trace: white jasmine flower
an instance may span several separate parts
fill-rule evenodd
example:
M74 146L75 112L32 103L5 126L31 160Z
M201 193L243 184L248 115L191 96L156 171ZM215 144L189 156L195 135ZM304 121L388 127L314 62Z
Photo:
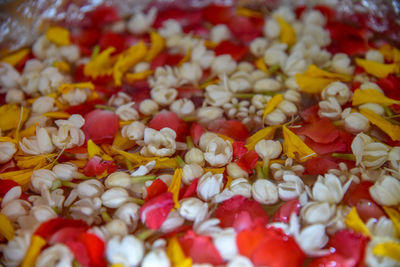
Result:
M277 107L279 109L287 116L293 116L297 114L298 113L298 109L296 105L293 103L285 99L279 103Z
M215 233L212 235L213 241L214 244L221 256L224 260L228 260L234 258L238 253L238 249L236 245L236 233L234 229L232 228L227 228Z
M170 106L170 110L177 114L180 117L187 117L193 115L195 111L195 107L194 103L190 100L186 98L182 98L175 100Z
M50 137L49 133L45 128L37 127L36 130L36 135L31 137L24 137L19 143L21 149L24 153L32 155L48 154L52 152L55 148Z
M192 181L197 178L201 177L204 173L204 172L203 168L199 165L195 163L190 163L192 164L185 164L183 168L182 176L182 180L184 184L191 184Z
M100 210L102 206L101 199L97 197L94 198L86 198L76 201L69 209L71 217L75 219L79 219L83 220L89 224L90 225L94 222L100 223L102 219L97 216L100 214Z
M254 91L257 93L270 92L274 92L278 91L282 89L282 83L277 80L273 78L263 78L265 79L261 79L255 82L254 87Z
M294 174L299 175L303 174L304 170L305 170L304 166L300 165L301 164L293 165L293 159L290 158L286 159L286 160L284 165L278 163L274 163L270 165L270 168L273 173L274 178L278 180L283 178L282 177L286 174Z
M304 54L300 51L296 51L292 53L291 53L287 59L286 59L285 63L281 65L281 67L284 73L289 76L294 76L298 73L304 73L307 69L309 65L309 62L304 58Z
M22 193L22 191L21 186L14 186L6 192L6 193L3 197L1 203L1 207L4 207L7 202L13 200L19 199Z
M209 201L214 196L218 194L222 190L223 184L223 175L221 174L214 174L214 175L210 172L208 172L202 176L199 180L197 188L197 193L199 197L205 201Z
M179 214L184 218L190 221L202 221L206 218L208 211L208 204L195 197L191 197L189 198L185 198L180 201L180 203Z
M106 256L109 263L114 264L122 264L125 266L134 266L138 265L141 261L144 255L145 250L143 242L132 235L128 235L123 237L119 236L115 236L110 239L107 243L106 248Z
M350 112L351 107L347 109L342 112L342 118L344 118L344 125L346 130L351 133L357 134L361 132L365 132L369 129L370 123L369 125L369 120L365 116L360 113L356 112Z
M147 156L159 156L161 157L170 156L174 154L176 150L176 145L175 141L176 135L175 131L169 128L164 128L159 131L157 131L151 128L146 128L144 132L144 142L146 146L141 149L141 154Z
M221 167L229 163L232 159L233 153L233 149L231 143L219 137L214 137L216 138L211 139L207 145L204 155L205 160L212 166L215 167Z
M319 108L318 112L319 116L328 118L332 120L336 120L339 119L342 112L342 109L338 101L333 97L328 97L328 99L319 102Z
M383 116L385 114L385 110L384 109L381 105L374 103L367 103L363 104L358 107L359 109L360 110L367 109L372 111L381 116Z
M227 84L230 90L235 93L244 92L248 92L252 90L252 87L253 79L249 73L247 72L241 71L237 71L227 80Z
M103 194L104 190L104 186L103 186L102 182L96 179L89 179L79 183L76 189L79 197L82 198L90 198L99 197Z
M2 206L0 213L4 214L10 221L15 222L22 216L26 215L28 214L31 207L31 204L27 201L19 199L16 199L8 201Z
M90 95L91 94L91 90L86 88L84 89L79 89L77 88L62 94L61 98L67 102L68 104L72 106L81 104L85 102Z
M270 113L266 115L264 119L264 123L267 125L279 125L284 123L287 119L286 115L285 114L282 110L277 108L278 109L275 109Z
M377 62L383 64L384 62L384 58L382 54L377 50L368 50L366 54L365 55L365 59L371 61Z
M7 104L20 104L25 100L25 96L23 91L18 89L11 89L7 91L5 99Z
M259 37L260 38L255 38L250 44L250 51L253 55L257 57L261 57L263 56L266 49L267 49L268 43L267 39Z
M15 267L20 266L25 257L26 254L30 246L32 233L29 231L21 231L21 233L17 235L5 245L1 248L3 253L3 262L6 266Z
M204 69L206 69L210 67L212 63L215 56L214 51L207 50L205 46L203 44L199 44L195 46L194 46L191 53L191 60L192 62L196 62Z
M365 82L361 82L363 83L361 84L359 89L364 90L369 89L373 89L378 91L382 93L384 93L382 89L381 89L379 85L373 82L367 81L363 81Z
M359 133L353 140L351 145L352 151L356 159L356 165L364 166L368 168L372 168L376 169L383 165L388 159L388 154L390 147L384 144L379 142L375 142L372 138L367 135L363 133Z
M18 88L19 86L20 73L12 66L5 62L1 62L0 65L0 86L4 89Z
M339 81L335 81L326 86L321 93L321 95L322 99L326 100L330 97L331 97L335 98L340 105L344 105L345 104L349 101L352 95L350 90L348 86L346 84Z
M132 120L134 121L139 119L139 115L136 109L134 108L135 102L132 102L119 106L115 112L116 115L123 121L128 121Z
M110 237L118 235L119 236L126 236L128 233L128 228L124 221L119 219L113 219L104 226L105 231L107 232Z
M218 107L204 107L197 109L197 114L198 122L201 124L207 124L218 119L222 117L224 112L223 109L222 109Z
M42 96L38 98L37 98L33 104L32 105L32 111L36 113L41 114L55 110L54 103L55 105L55 101L54 98L46 96Z
M219 75L220 74L224 74L228 75L232 73L233 73L236 68L237 64L235 60L230 56L232 55L225 54L227 55L222 55L215 57L211 65L211 69L212 73Z
M158 104L162 106L166 106L171 104L176 98L178 94L177 90L172 88L170 88L156 87L151 90L151 96L154 101Z
M214 25L211 29L210 33L210 37L211 41L218 44L219 43L222 41L227 40L231 37L231 34L229 28L224 24L217 24L219 25Z
M83 132L80 128L84 125L85 121L81 115L75 114L70 116L69 120L56 120L55 123L59 128L57 133L52 135L52 140L55 146L61 149L66 148L71 148L75 146L82 146L85 140L85 136Z
M284 174L283 177L284 182L279 183L278 186L278 191L280 199L284 200L285 201L298 197L304 192L304 184L302 180L297 175L291 174Z
M326 202L333 204L337 204L341 201L351 182L351 180L342 186L340 179L336 175L332 174L325 174L325 176L319 175L317 181L314 183L312 191L313 199L317 201Z
M137 141L138 140L143 140L146 126L142 122L138 121L135 121L131 123L131 124L123 126L122 130L121 131L122 136L131 140Z
M134 34L143 34L150 31L152 25L156 17L157 13L157 8L153 7L147 12L149 13L145 14L139 11L132 15L132 16L128 22L127 25L129 31Z
M335 215L336 207L334 204L331 204L327 202L318 202L310 201L301 208L301 217L306 223L310 224L321 223L325 224Z
M325 229L325 225L321 224L313 224L302 229L300 233L297 237L296 240L304 252L311 256L319 256L328 254L331 252L328 250L320 250L325 246L329 240L329 238L326 234Z
M179 67L179 71L180 77L182 80L187 82L196 84L201 78L203 74L203 71L201 67L198 63L194 62L186 62Z
M134 231L136 228L140 217L139 212L140 206L137 204L132 202L128 202L123 204L114 212L113 218L122 220L125 224L129 227L130 231Z
M200 166L204 166L205 162L203 153L200 149L193 147L187 151L184 158L186 163L190 164L192 163L196 164Z
M400 203L400 181L393 177L388 175L385 175L379 179L374 185L369 188L369 191L373 199L379 204L383 206L389 206L396 205Z
M143 260L141 264L142 267L170 267L171 265L170 261L166 253L163 249L160 248L156 248L147 253Z
M0 142L0 164L1 164L5 163L12 159L17 150L17 149L14 143L10 142Z
M273 39L279 37L281 30L279 23L273 18L268 18L264 24L263 32L265 36L271 39Z
M351 75L354 71L354 67L351 66L351 60L348 56L347 54L341 53L336 53L333 57L332 59L331 66L334 72Z
M276 185L270 181L265 179L258 179L257 181L253 183L251 190L253 198L258 202L262 204L273 204L279 201L278 193L278 189Z
M101 195L101 199L103 203L103 205L109 208L117 208L129 200L129 193L123 188L116 187L109 189L106 191Z
M159 109L159 105L154 100L150 99L145 99L140 103L139 110L142 114L146 115L146 116L155 114L157 113Z
M249 184L248 179L244 178L237 178L239 179L234 179L231 183L229 187L229 189L233 194L234 195L241 195L247 198L250 198L252 193L252 186Z
M233 95L226 87L220 85L216 85L212 84L207 86L206 89L205 99L207 103L213 106L222 106L227 103L232 99Z
M128 103L131 102L132 99L131 96L130 96L123 92L118 92L117 94L113 94L108 101L108 105L110 106L117 107Z
M177 35L181 35L182 31L182 29L180 24L178 21L171 19L167 19L169 20L164 21L161 29L159 29L159 34L165 38L171 37Z
M60 180L66 181L70 181L74 178L78 178L79 175L80 177L80 173L78 173L78 168L75 164L67 162L68 163L63 163L57 164L53 167L53 171Z
M226 167L227 174L233 178L236 179L245 178L247 179L249 175L248 173L235 163L234 162L230 162Z
M253 267L253 265L252 263L247 257L243 256L237 255L228 262L227 267Z
M273 97L265 95L261 94L256 94L252 97L251 102L251 104L255 106L258 109L262 109L263 111L265 107L268 102L268 101Z
M277 65L277 64L282 65L286 62L287 58L287 54L285 52L287 45L285 44L274 44L265 51L264 56L264 60L266 64L270 66Z
M180 215L178 211L174 210L168 214L168 216L160 228L160 231L164 233L168 233L175 230L177 228L181 226L182 226L185 221L185 219L181 216Z
M372 234L372 235L376 236L380 236L395 237L396 233L394 225L391 219L384 217L386 216L381 216L378 220L375 218L370 218L366 223L366 225Z

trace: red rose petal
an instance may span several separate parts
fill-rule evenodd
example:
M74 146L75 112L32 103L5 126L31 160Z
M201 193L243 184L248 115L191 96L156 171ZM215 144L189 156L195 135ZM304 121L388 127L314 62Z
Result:
M310 264L310 267L354 267L356 266L353 259L347 259L346 258L337 253L333 253L313 260Z
M114 113L107 110L103 110L97 109L92 111L85 115L84 120L85 118L85 123L82 128L82 129L85 134L86 140L93 139L91 140L97 144L104 143L111 143L113 140L115 135L119 129L119 123L118 116Z
M281 206L279 208L275 213L273 219L274 222L281 222L288 223L290 219L291 214L294 213L297 215L299 215L300 210L301 206L298 199L293 199L286 202Z
M262 35L262 29L264 24L264 20L263 19L253 18L249 18L241 16L238 16L231 18L229 23L228 26L231 31L236 37L239 40L245 43L247 43L258 37Z
M214 50L216 55L220 55L227 54L231 55L233 59L237 61L242 59L246 54L248 50L248 46L238 45L230 41L226 40L220 43L216 46Z
M200 178L195 178L189 185L182 188L181 189L179 193L179 200L185 198L193 197L196 196L197 192L197 187L199 179Z
M115 54L119 53L123 51L127 48L126 45L126 39L124 35L111 32L107 32L101 36L100 41L99 39L99 44L101 51L104 50L109 47L113 47L117 50L113 53Z
M176 140L181 141L185 141L185 138L188 131L188 128L186 122L179 118L174 112L166 111L162 111L155 115L152 119L147 125L147 126L156 130L160 130L167 127L175 131L177 136Z
M106 24L118 21L120 20L117 9L116 8L111 6L102 5L97 7L94 11L88 12L87 14L90 20L92 26L97 27L101 27Z
M81 220L70 219L66 218L54 218L42 223L36 230L33 235L38 235L47 240L49 240L53 234L57 232L59 230L65 227L73 227L77 228L84 227L88 227L87 223Z
M249 174L253 172L254 167L256 164L259 158L257 153L255 151L251 150L251 151L246 152L236 163L238 166Z
M223 264L223 260L218 251L214 245L210 236L202 236L197 234L191 230L188 230L183 237L179 238L179 241L184 252L188 256L192 259L194 263L206 263L214 265L219 265Z
M70 240L65 243L65 244L71 251L74 255L76 260L78 261L81 266L86 267L91 267L90 260L86 247L82 242L74 240Z
M57 231L53 234L52 235L48 242L49 244L53 245L59 243L65 243L67 242L76 240L78 236L82 233L87 231L89 229L88 226L80 227L78 227L66 226Z
M107 266L107 263L105 259L105 246L104 241L95 235L91 233L82 233L79 237L79 241L83 243L86 249L88 257L90 260L90 267L103 267Z
M147 194L146 198L144 200L147 202L151 199L163 193L167 192L168 188L168 187L163 180L159 179L155 179L150 186L146 188Z
M197 123L193 123L190 128L190 135L194 144L197 145L199 144L199 141L203 133L207 132L206 131L203 126Z
M231 19L233 14L232 9L232 7L212 4L208 6L203 9L203 19L215 25L220 24L224 24L228 23Z
M329 143L333 141L339 136L339 132L338 130L329 119L325 118L321 118L319 119L314 121L308 124L306 124L301 127L296 129L296 133L302 135L304 135L310 138L315 142L323 144L325 144Z
M228 120L226 121L222 119L211 122L209 125L207 129L213 132L221 134L229 137L235 140L240 141L244 141L249 137L249 133L247 129L240 121L234 120Z
M309 159L305 164L306 169L306 173L311 175L315 175L322 174L320 175L326 174L328 170L333 169L337 169L339 168L339 164L331 158L327 157L316 157L318 158Z
M140 209L140 216L141 220L145 222L146 226L151 229L155 230L159 229L167 217L174 205L173 197L171 192L165 192L151 199L143 205Z
M86 176L97 176L102 174L106 171L108 175L114 172L118 169L118 167L113 161L109 161L103 160L99 157L98 156L94 156L88 161L84 167L83 172Z
M11 189L16 186L19 186L19 184L12 180L6 180L0 179L0 198L3 198L6 193Z
M240 158L249 151L248 150L245 146L245 142L241 141L236 141L232 143L233 151L233 156L236 160L236 158Z

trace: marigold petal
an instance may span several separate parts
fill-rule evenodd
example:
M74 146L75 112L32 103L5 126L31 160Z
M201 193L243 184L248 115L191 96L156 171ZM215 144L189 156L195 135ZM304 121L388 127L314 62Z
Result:
M168 257L170 260L172 264L172 266L177 267L177 266L182 267L188 267L192 266L192 262L191 258L185 256L185 255L176 236L174 236L169 240L168 245L166 250Z
M46 240L41 237L37 235L33 235L31 242L31 244L29 248L21 265L21 267L30 267L35 265L36 258L37 258L40 253L41 249L46 245Z
M69 45L70 43L70 35L69 31L65 28L57 26L56 26L48 29L46 33L46 38L51 42L57 45L63 46L64 45Z
M311 158L315 157L318 155L310 148L295 134L291 131L284 125L283 127L282 127L284 140L283 145L283 150L287 157L295 159L301 162L304 162Z
M379 78L383 78L390 74L391 73L395 73L398 68L399 67L395 65L397 64L385 64L373 61L363 59L359 58L356 58L355 61L357 65L361 67L369 74Z
M110 55L115 52L115 48L113 47L109 47L91 59L91 61L84 66L84 75L87 76L94 78L105 75L111 75L113 72L113 65L115 61L115 59Z
M55 111L57 112L47 112L42 114L42 116L43 116L55 119L68 119L71 115L71 114L64 112L59 112Z
M84 82L80 83L64 84L62 84L58 89L60 93L65 94L71 91L71 90L78 89L86 89L94 90L95 88L92 82Z
M30 112L28 108L24 107L21 107L15 104L5 104L7 105L2 105L0 108L0 127L1 131L6 131L10 130L15 129L19 126L20 127L28 118Z
M364 110L360 110L360 113L366 117L367 117L370 122L375 125L383 131L388 135L389 135L391 139L395 141L399 141L400 139L400 126L392 124L391 122L385 119L372 111L367 109L362 109Z
M164 50L165 45L165 41L164 38L155 31L154 31L150 33L151 42L151 46L147 54L144 59L145 61L149 62L153 60L160 52Z
M267 139L272 139L274 136L276 129L280 127L281 126L269 126L258 131L248 138L247 138L245 147L249 150L253 150L255 146L260 140Z
M263 58L259 58L255 60L254 63L257 68L263 71L267 74L269 74L269 71L267 66Z
M146 71L135 73L127 73L125 76L126 82L130 83L134 83L138 81L144 80L145 79L149 76L153 74L155 72L152 70L148 70Z
M101 148L94 143L90 138L87 142L87 146L88 154L89 159L90 159L95 156L99 156L100 157L104 160L106 160L110 161L114 159L108 155L104 153Z
M263 118L274 110L279 104L280 103L284 100L284 98L282 94L277 94L273 96L267 103L263 113Z
M0 59L1 62L3 62L7 63L12 66L15 66L25 58L30 53L30 49L26 48L17 51L4 57Z
M367 103L374 103L379 104L385 106L389 106L393 104L399 104L400 102L399 100L392 99L385 96L384 94L377 90L373 89L367 89L363 90L361 89L357 89L356 91L355 89L352 99L352 105L354 106L358 106Z
M173 195L173 200L175 204L175 206L173 206L177 209L180 207L179 202L179 192L181 185L181 179L183 170L180 168L179 168L175 170L171 183L168 188L168 191L172 193Z
M389 257L399 262L400 262L400 245L399 243L391 242L384 242L386 243L381 243L377 245L374 247L372 252L377 255L380 256L384 256Z
M346 226L353 230L357 233L360 233L366 236L371 236L371 234L368 228L364 223L359 216L357 212L356 207L353 207L351 211L348 214L345 219Z
M4 236L8 241L12 240L14 238L15 232L14 234L14 229L11 223L7 216L1 213L0 214L0 235Z
M280 42L285 43L289 46L294 45L296 42L296 33L293 27L280 16L275 16L275 18L278 22L281 28L280 38Z

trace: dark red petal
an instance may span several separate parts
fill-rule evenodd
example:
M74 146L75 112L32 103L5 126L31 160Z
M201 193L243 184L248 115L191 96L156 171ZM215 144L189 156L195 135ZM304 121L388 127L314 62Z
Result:
M361 199L356 205L357 212L360 218L365 222L366 222L371 218L379 219L380 217L385 216L385 213L379 205L372 201Z
M377 82L377 83L384 92L387 97L392 98L398 100L400 100L400 77L396 77L395 75L391 74L390 73L387 77L379 79Z
M372 197L370 196L369 189L375 183L368 181L363 181L359 183L352 183L346 192L343 198L343 202L347 205L352 206L350 207L357 205L358 202L362 199L373 201Z
M151 92L149 85L147 81L138 81L132 84L128 84L124 83L121 87L121 91L131 96L132 101L136 102L134 107L138 110L139 110L140 104L143 100L151 98L150 95L150 90Z
M333 253L326 256L320 257L315 259L310 263L310 267L354 267L356 266L353 259L346 259L346 258L337 253Z
M249 137L249 133L247 129L240 121L234 120L228 120L226 121L222 119L211 122L209 125L207 129L213 132L221 134L229 137L237 141L244 141Z
M307 6L305 5L300 5L295 8L295 13L297 18L300 18L303 13L307 10Z
M231 55L233 59L237 61L243 58L246 54L248 50L247 46L240 45L230 42L232 41L225 40L220 43L216 46L214 50L216 55L220 55L227 54Z
M338 153L342 153L347 152L347 146L346 142L339 137L337 138L333 141L332 142L323 144L324 143L318 143L307 137L306 136L305 143L308 146L315 152L319 155L323 155L330 154L335 152Z
M79 241L83 243L86 249L88 257L90 260L90 267L103 267L107 266L107 263L105 259L105 246L104 241L95 235L91 233L82 233L79 237Z
M59 230L65 227L76 227L74 228L88 227L87 223L81 220L70 219L66 218L54 218L42 223L36 230L33 235L38 235L47 240L49 240L51 236Z
M90 20L92 26L97 27L101 27L105 24L111 23L120 20L117 9L116 8L111 6L101 5L102 6L98 6L95 10L88 13L88 16Z
M233 151L233 156L235 159L240 158L247 152L248 152L248 150L245 146L245 142L241 141L236 141L232 143Z
M248 173L252 173L255 166L259 158L257 153L253 150L246 152L236 163L239 167Z
M156 115L154 116L147 126L156 130L160 130L167 127L175 131L177 135L177 136L176 140L180 141L184 141L188 131L187 123L180 118L173 112L167 111L161 111Z
M200 178L197 178L193 180L190 185L186 186L182 188L181 189L179 193L179 199L187 198L191 197L196 196L197 192L197 187L199 179Z
M194 144L197 145L199 144L199 141L201 137L206 131L203 126L197 123L193 123L190 128L190 135Z
M97 176L102 174L106 171L109 175L110 174L117 170L118 166L112 161L109 161L103 160L99 157L98 156L94 156L88 161L84 167L83 171L86 176Z
M178 98L189 98L197 96L202 96L203 92L203 90L195 86L189 85L185 85L187 86L182 86L178 88L177 87L178 94Z
M168 52L164 52L162 53L161 53L152 60L151 65L151 69L154 70L158 67L165 65L175 66L176 65L183 59L184 55L178 54L172 54Z
M171 210L174 206L174 202L172 198L172 192L165 192L153 198L149 201L144 204L140 209L140 216L142 221L145 221L146 226L151 229L155 230L159 229L167 217Z
M99 99L93 99L95 100L91 100L79 105L69 107L64 111L70 114L78 114L84 116L88 113L95 109L95 105L100 105L105 103L103 100Z
M308 124L306 124L301 127L296 129L296 133L302 135L304 135L310 138L315 142L325 144L330 143L336 139L339 135L339 131L338 130L329 119L325 118L321 118L319 119L314 121Z
M83 227L78 227L66 226L57 231L53 234L52 235L49 240L48 243L52 245L59 243L65 243L69 241L73 241L77 239L80 234L87 231L88 227L87 226Z
M85 115L84 120L85 118L85 123L82 128L82 129L85 134L86 140L93 139L91 140L97 144L104 143L111 143L113 140L115 135L119 129L119 123L118 116L114 113L110 111L106 110L97 109L92 111Z
M230 30L235 36L237 39L245 43L249 42L258 37L262 35L262 29L264 24L264 20L263 19L253 18L249 18L241 16L232 17L229 23L228 26Z
M184 252L186 256L191 257L194 263L206 263L214 265L219 265L223 264L223 260L218 251L214 245L210 236L205 236L197 235L194 231L190 230L185 233L186 234L182 237L178 239Z
M360 234L357 234L350 230L340 230L336 232L330 240L329 245L335 248L336 252L341 255L345 258L350 260L355 264L352 266L359 266L358 264L363 260L366 246L368 241L368 238Z
M168 189L168 187L163 180L159 179L155 179L150 186L146 188L147 194L146 198L144 200L147 202L151 199L161 194L166 192Z
M91 50L92 47L97 44L98 40L99 40L101 35L101 31L99 29L95 28L81 28L79 29L74 29L71 33L71 41L81 47L83 47Z
M6 180L0 179L0 197L3 198L6 193L12 188L16 186L19 186L19 184L12 180Z
M256 201L251 199L246 198L240 195L237 195L221 203L216 211L215 216L216 218L220 219L221 223L220 222L221 227L230 227L234 226L236 220L240 220L240 217L247 216L246 212L251 220L247 225L240 224L242 229L253 226L251 224L257 220L255 219L260 219L264 224L268 223L269 218L267 214L260 204Z
M338 163L331 158L327 157L315 157L317 158L309 159L305 164L306 170L306 174L312 175L316 175L320 174L322 175L326 173L330 169L338 169L339 165Z
M104 50L109 47L113 47L117 50L113 53L115 54L119 53L125 50L126 48L126 39L124 35L111 32L107 32L101 36L100 41L99 39L99 44L101 51Z
M229 22L230 21L233 14L232 9L232 7L212 4L208 6L203 9L203 16L204 20L209 22L215 25L220 24L225 24Z
M336 15L336 11L332 7L325 5L316 5L312 8L316 10L317 10L323 14L325 18L329 19L327 20L329 21L333 20Z
M267 234L254 252L251 258L253 263L257 266L284 267L291 266L302 266L305 259L305 255L293 237L285 235L282 230L271 227L272 228L268 228L268 234Z
M275 213L273 219L274 222L281 222L288 223L290 219L291 214L294 213L297 215L299 215L300 210L301 206L298 199L293 199L286 202L281 206L279 208Z
M74 255L76 260L78 261L81 266L86 267L91 267L90 263L90 259L86 247L82 242L73 240L70 240L65 243L65 244L71 251Z
M246 230L241 231L237 234L236 241L237 247L240 254L249 258L251 257L264 238L268 233L268 231L266 227L262 224L257 224L255 227L246 229Z
M301 110L300 116L307 122L313 122L313 121L318 119L319 117L318 113L319 107L318 105L313 105L302 111Z

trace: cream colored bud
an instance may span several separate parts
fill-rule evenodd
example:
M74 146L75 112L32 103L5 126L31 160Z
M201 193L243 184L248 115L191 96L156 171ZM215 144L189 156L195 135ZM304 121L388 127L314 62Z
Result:
M230 142L219 137L218 137L211 139L209 143L207 145L204 155L205 161L211 165L209 166L217 167L221 167L226 165L227 164L232 160L233 152L232 144Z
M2 204L2 208L0 212L0 213L5 215L10 220L15 223L20 217L28 214L30 209L31 209L31 204L27 201L19 199L15 199L15 200L8 201L4 206Z
M323 101L319 102L319 108L318 112L319 116L328 118L332 120L334 120L339 119L342 112L342 110L341 106L337 100L333 97L329 97L328 99Z
M250 198L252 193L252 187L249 183L248 179L246 178L237 178L239 179L234 179L231 183L229 187L229 189L233 194L234 195L241 195L247 198Z
M41 114L52 111L54 110L54 106L55 102L54 98L46 96L42 96L38 98L37 98L33 104L32 103L32 108L33 112Z
M270 113L266 115L264 119L264 123L268 125L279 125L284 123L287 119L287 118L284 112L280 109L275 109Z
M125 236L115 236L110 239L107 243L106 250L106 255L107 259L110 264L121 264L124 266L135 266L139 265L144 255L145 251L143 242L132 235Z
M246 257L244 256L238 255L234 257L228 262L227 267L252 267L254 266L250 260Z
M319 175L317 181L314 183L312 191L313 199L317 201L326 202L333 204L339 203L342 199L347 188L344 188L341 183L339 178L333 174L325 174L325 176Z
M198 63L194 62L186 62L179 67L179 70L180 78L191 83L197 83L201 78L203 74L202 68L201 67Z
M228 40L231 36L231 34L229 28L224 24L219 24L217 25L216 25L211 28L210 37L211 41L215 43L219 43L224 40Z
M77 188L77 192L80 198L91 198L98 197L102 195L104 191L104 188L103 183L96 179L90 179L82 182L78 184Z
M331 64L333 71L337 72L338 73L351 75L354 71L354 67L351 66L351 60L348 56L347 54L342 53L338 53L333 56Z
M160 228L160 231L164 233L168 233L173 231L184 224L185 220L179 213L177 210L172 210L168 215L168 216Z
M177 114L180 118L185 117L193 115L195 111L195 107L193 102L191 100L184 98L180 98L182 99L175 100L170 106L170 110Z
M326 235L325 226L326 225L320 224L314 224L312 225L304 227L296 240L302 249L302 250L306 252L307 254L312 255L324 247L328 243L329 239L330 238Z
M224 87L219 85L208 85L206 88L206 92L205 96L206 100L207 103L213 106L222 106L227 103L232 99L233 95L231 91Z
M211 71L215 74L224 74L228 75L232 73L233 73L236 68L237 64L235 60L229 55L222 55L215 57L212 63L211 67Z
M267 39L259 37L259 38L254 39L250 44L250 50L253 55L257 57L262 57L268 45Z
M366 167L375 169L380 167L386 162L388 158L388 154L390 147L384 144L379 142L375 142L372 138L367 135L363 133L359 133L353 140L351 145L352 151L356 159L356 165L363 165Z
M197 164L201 166L204 166L205 162L203 153L200 149L193 147L187 151L184 158L186 163L190 164L193 163Z
M182 180L185 184L189 184L195 179L201 177L204 173L203 169L200 165L193 163L189 164L185 164L183 168L182 176Z
M38 205L31 208L30 213L38 222L43 222L57 217L57 215L53 209L50 206L46 205Z
M269 18L265 23L264 25L263 32L265 36L271 38L271 39L279 37L281 30L281 28L278 22L273 18Z
M147 14L145 14L139 11L139 12L134 13L128 22L127 25L128 30L132 33L138 35L143 34L149 31L156 17L157 11L158 10L154 7L149 10Z
M369 188L369 191L373 199L379 204L383 206L391 206L398 205L400 202L400 181L395 178L391 176L385 175L377 181L374 185Z
M258 179L257 181L253 183L252 188L252 195L255 200L260 203L270 205L268 204L273 204L277 203L279 199L278 194L278 189L276 185L270 181L265 179Z
M330 97L331 97L335 98L340 105L343 105L349 101L352 95L350 90L346 84L338 81L330 83L328 86L325 87L321 93L322 99L326 100Z
M368 50L366 54L365 55L366 60L372 61L384 64L384 58L382 54L377 50Z
M269 48L265 51L264 56L264 60L266 64L270 66L277 65L279 64L280 65L286 61L288 56L287 55L284 50L286 49L287 45L285 44L281 45L276 45Z
M39 255L36 260L35 266L39 267L50 266L73 266L74 255L69 248L61 243L58 243L43 250Z
M370 218L366 223L366 225L374 236L380 236L395 237L396 233L394 225L391 219L384 217L386 216L381 216L378 220L375 218Z
M301 212L301 218L308 224L312 224L319 223L326 224L334 215L336 210L336 206L327 202L313 202L311 201L302 207Z
M60 180L66 181L70 181L74 178L78 178L76 177L80 174L78 172L78 168L75 164L71 163L62 163L54 166L52 170L57 176Z
M223 175L221 174L214 174L214 175L210 172L208 172L202 176L199 180L197 188L197 193L199 197L205 201L209 201L222 190L223 184Z
M243 61L244 62L240 62L237 67L237 70L243 72L249 73L253 71L254 71L255 68L253 64L249 62Z
M218 251L223 259L225 260L229 260L236 256L238 253L238 249L236 243L236 231L232 228L227 228L213 234L213 242Z
M258 109L264 109L266 105L268 102L272 97L265 95L260 94L256 94L252 97L251 102L251 104L255 106Z
M191 198L186 198L181 200L180 203L179 214L184 218L190 221L203 221L207 215L208 211L208 204L195 197L189 197Z
M255 82L254 86L254 90L256 93L269 92L274 92L278 91L282 89L282 85L281 82L277 81L276 79L270 78L265 78Z
M172 88L163 88L159 87L157 88L153 88L151 91L151 96L154 101L158 104L162 106L166 106L171 104L176 98L178 94L177 90Z
M163 249L159 248L156 248L147 253L143 260L141 264L141 267L170 267L171 265L170 261L166 253Z
M382 89L379 86L379 85L373 82L368 81L364 81L360 86L360 88L361 90L372 89L380 91L382 93L384 93Z
M369 120L365 116L360 113L356 112L353 112L346 116L344 120L345 128L348 132L355 134L357 134L361 132L366 132L369 128Z
M119 106L115 112L116 115L123 121L137 120L139 119L139 115L137 111L134 107L135 103L134 102L130 102L121 106Z
M281 67L284 73L289 76L294 76L298 73L304 73L307 69L309 65L309 63L304 57L304 55L302 51L293 51L289 56L286 61L285 60L283 65L281 62Z
M285 174L284 173L283 178L284 181L278 184L278 191L280 199L281 199L285 201L298 197L304 192L304 184L302 180L296 175L292 174Z
M235 163L234 162L230 162L226 167L227 174L233 178L235 179L242 178L248 178L248 173Z
M293 103L298 104L301 102L301 94L297 91L292 89L285 91L284 96L285 100L287 100Z
M163 157L166 156L170 156L174 154L176 150L176 141L175 143L176 133L172 129L168 128L164 128L159 131L157 131L151 128L146 128L144 132L144 141L146 146L141 149L141 154L147 156L159 156Z
M0 142L0 164L6 163L7 162L12 159L17 150L15 144L11 142Z
M127 226L124 221L116 219L113 219L105 225L106 232L107 231L110 235L111 236L116 236L114 235L124 236L128 234L128 230Z
M119 207L118 208L115 212L113 218L119 219L123 221L129 228L132 232L133 231L135 230L140 217L139 213L140 207L138 204L130 202L126 203L125 203Z
M128 138L129 140L133 140L135 141L139 140L143 140L144 136L144 132L146 127L142 122L138 121L135 121L128 125L126 125L124 126L121 131L122 136Z
M359 106L359 110L370 110L379 115L382 116L385 114L385 110L384 109L381 105L374 103L366 103L364 104Z
M117 208L129 200L129 194L124 188L114 187L106 191L101 195L101 199L103 203L103 205L109 208Z
M282 111L283 111L284 114L288 116L293 116L297 114L298 113L298 109L296 105L293 103L287 100L284 100L280 102L277 107L278 108Z
M207 124L218 119L222 117L224 112L223 109L222 109L218 107L204 107L197 109L197 114L198 122L201 124Z
M47 189L52 187L53 183L53 182L57 180L57 178L56 174L52 171L45 169L38 169L33 172L31 178L31 184L33 188L34 189L38 192L40 191L42 187L47 188Z
M6 99L6 103L11 104L17 104L21 103L25 100L25 96L23 91L18 89L11 89L7 91L5 101Z
M260 140L255 146L255 150L260 157L264 159L266 158L269 159L274 159L279 157L282 151L282 146L280 142L279 141L269 140Z
M128 189L131 185L132 176L127 173L119 171L111 174L105 179L104 184L106 188L120 187Z
M199 141L199 146L202 151L205 151L210 141L219 136L215 133L211 132L207 132L203 134L202 134Z

